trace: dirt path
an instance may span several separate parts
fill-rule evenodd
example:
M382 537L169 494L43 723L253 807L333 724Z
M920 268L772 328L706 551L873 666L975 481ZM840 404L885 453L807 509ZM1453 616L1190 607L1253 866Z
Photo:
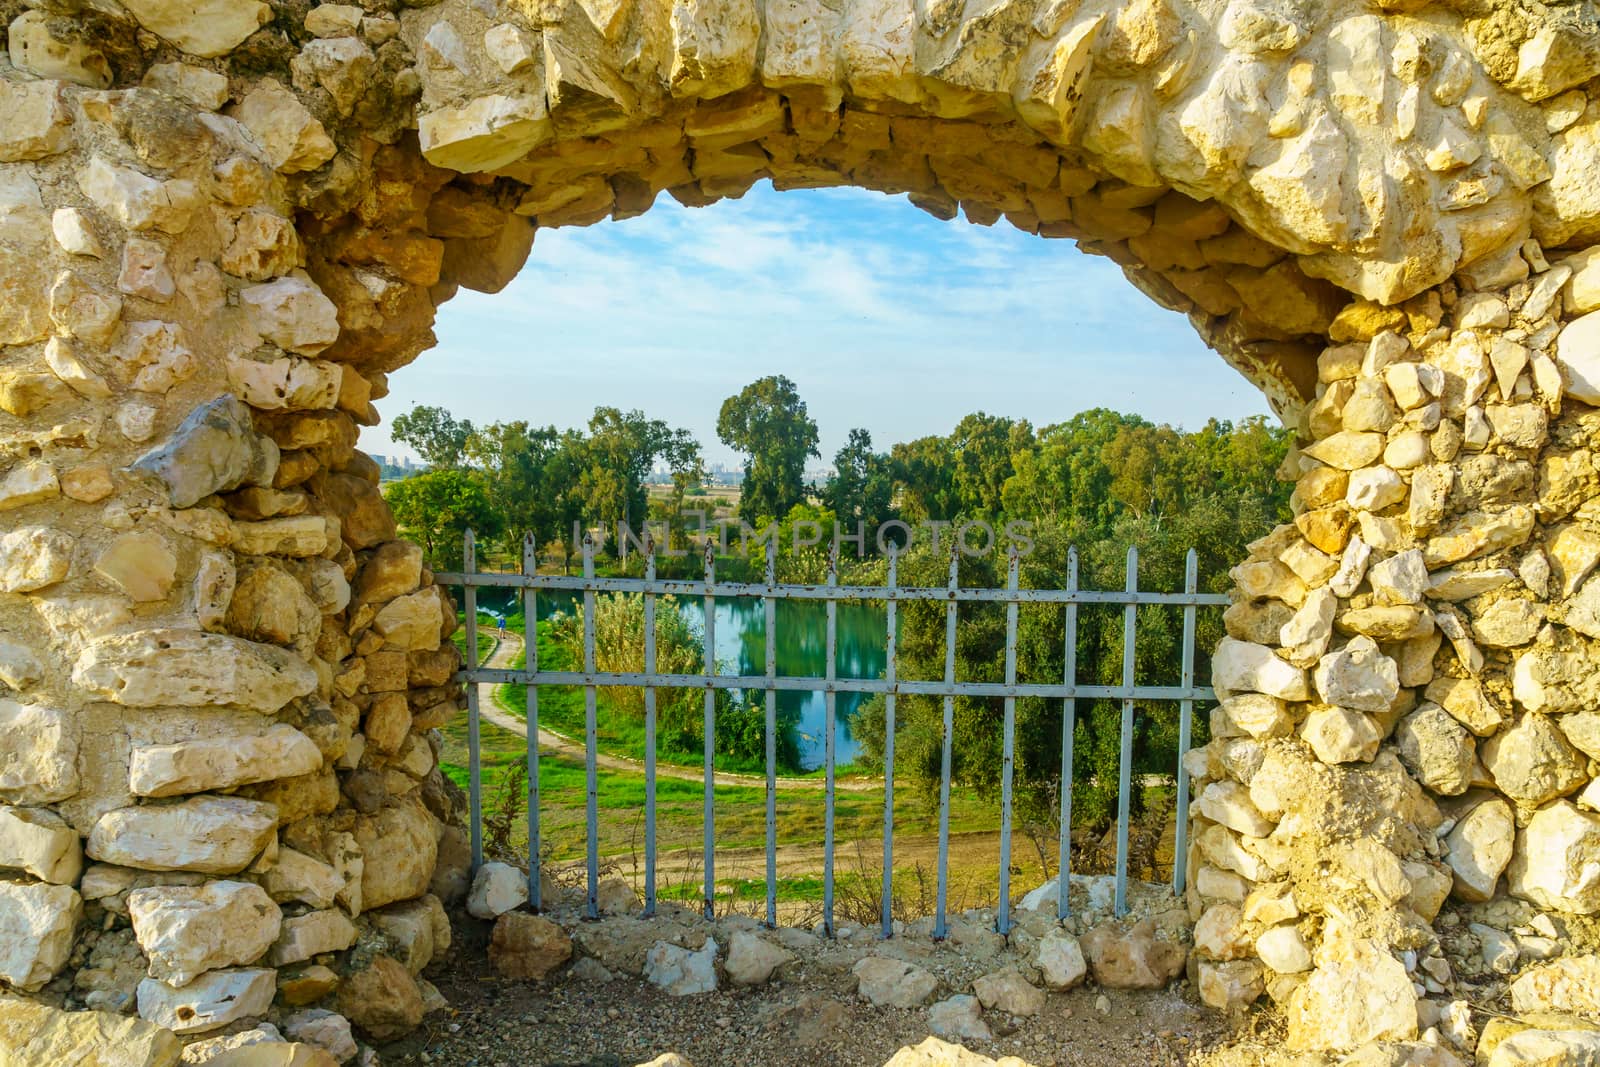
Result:
M479 683L479 712L482 719L523 738L527 735L525 721L501 709L495 698L496 684ZM552 731L541 724L538 737L542 754L554 754L582 763L587 758L584 743ZM496 636L496 644L481 666L490 668L510 668L524 647L520 636L509 632ZM643 762L597 752L596 763L599 768L643 775ZM764 788L766 781L763 776L717 771L714 776L715 785ZM657 777L697 782L704 782L703 770L658 762L656 770ZM836 792L869 792L882 788L882 779L852 777L835 781ZM779 776L776 781L779 790L823 790L826 782L820 777L796 778Z

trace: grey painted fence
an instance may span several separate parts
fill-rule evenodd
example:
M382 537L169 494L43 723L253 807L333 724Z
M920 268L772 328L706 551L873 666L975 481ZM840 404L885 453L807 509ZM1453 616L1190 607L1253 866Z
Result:
M653 546L647 546L643 578L596 578L593 544L584 538L582 577L536 574L535 542L525 539L521 574L478 572L473 534L467 532L462 572L436 574L438 582L463 588L467 649L476 649L478 588L510 588L522 591L525 620L536 620L539 591L566 591L583 595L583 670L543 671L538 662L536 633L525 629L526 665L520 670L473 667L456 676L467 684L471 841L474 869L483 861L478 682L526 685L529 889L532 907L540 909L539 691L542 686L581 686L585 697L587 915L598 914L599 844L597 768L597 688L629 685L643 689L646 735L645 912L656 907L656 689L704 689L704 907L709 917L715 901L714 727L717 689L765 693L766 837L766 920L777 924L776 694L781 691L822 692L826 705L824 736L824 844L823 923L830 936L834 927L836 699L839 692L882 693L885 700L882 932L892 937L894 754L896 698L903 695L941 696L943 710L935 938L945 937L949 882L949 829L954 702L957 695L1003 699L998 931L1009 932L1016 698L1060 699L1063 719L1058 854L1058 917L1068 917L1073 739L1078 700L1121 701L1115 908L1126 912L1135 706L1138 701L1175 702L1179 716L1174 892L1183 892L1189 782L1181 757L1189 749L1195 704L1216 699L1211 688L1195 684L1196 608L1229 604L1226 595L1198 593L1196 553L1188 552L1183 592L1151 592L1138 589L1138 549L1129 549L1124 590L1080 590L1077 552L1070 551L1067 581L1062 589L1019 589L1019 559L1012 547L1004 589L959 586L959 553L952 550L946 586L898 586L896 555L890 550L885 586L840 586L835 557L822 584L784 584L776 581L775 542L768 540L764 583L717 582L713 546L707 545L703 580L657 579ZM979 683L956 678L955 651L959 605L998 602L1006 606L1004 683ZM714 656L715 601L731 597L761 600L765 619L765 674L750 676L718 674ZM836 678L837 606L840 601L884 602L886 609L886 669L881 679ZM642 595L645 621L643 672L605 672L596 669L595 599L600 592ZM826 665L823 677L776 674L776 601L823 600L826 613ZM700 674L663 674L656 671L655 614L658 596L703 597L705 662ZM913 600L945 603L946 653L942 680L900 679L896 643L897 605ZM1177 605L1183 612L1181 679L1178 686L1135 685L1137 607L1145 605ZM1062 605L1065 616L1064 673L1060 684L1017 682L1018 611L1022 604ZM1121 685L1079 685L1076 676L1078 609L1084 604L1122 606L1124 627Z

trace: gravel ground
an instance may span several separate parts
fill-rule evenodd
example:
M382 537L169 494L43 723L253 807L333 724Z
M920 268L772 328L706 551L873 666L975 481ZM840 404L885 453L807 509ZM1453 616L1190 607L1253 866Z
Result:
M808 966L760 990L725 990L697 997L670 997L639 979L620 977L605 983L583 983L561 975L544 984L497 979L484 961L484 930L471 923L458 926L455 948L427 974L451 1003L451 1011L433 1015L417 1034L382 1050L383 1063L484 1067L629 1067L672 1050L700 1067L879 1067L898 1049L929 1036L923 1010L876 1009L855 997L853 975L826 967ZM996 1039L968 1046L993 1058L1011 1054L1042 1067L1172 1067L1222 1043L1232 1031L1224 1018L1195 1004L1181 985L1160 993L1108 992L1109 1013L1096 1006L1100 991L1091 988L1050 994L1042 1014L1022 1021L986 1013Z

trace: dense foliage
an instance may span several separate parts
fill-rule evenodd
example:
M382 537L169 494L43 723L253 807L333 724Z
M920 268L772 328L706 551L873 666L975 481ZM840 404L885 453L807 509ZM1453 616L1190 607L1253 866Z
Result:
M860 548L848 541L840 556L843 583L882 583L885 567L875 532L885 522L904 523L883 543L909 544L898 566L901 584L940 585L946 581L950 532L978 521L999 532L1021 522L1030 542L1019 568L1023 587L1060 588L1067 580L1069 550L1076 546L1083 588L1122 589L1129 547L1138 548L1140 588L1175 592L1183 587L1186 552L1196 549L1201 590L1226 591L1228 567L1247 554L1246 545L1288 518L1288 485L1277 480L1289 435L1260 418L1210 422L1192 433L1099 408L1047 427L976 412L960 421L949 436L931 436L876 451L867 430L852 430L827 483L806 488L800 476L818 433L791 381L777 376L756 382L723 404L718 436L749 456L738 521L754 529L775 526L783 581L823 581L836 523L847 537L865 529ZM599 407L585 433L511 423L475 428L436 409L417 409L394 433L436 463L436 470L394 483L387 490L397 517L439 564L447 563L465 525L503 543L514 558L526 530L571 552L573 523L609 526L613 566L628 567L613 539L617 521L637 527L644 515L679 528L684 502L703 482L699 445L688 434L638 413ZM1063 709L1061 701L1019 700L1017 710L1016 795L1020 816L1040 826L1052 825L1060 798ZM1075 826L1102 827L1114 813L1122 705L1084 700L1077 703L1072 798ZM954 775L958 783L998 793L1003 712L1000 700L959 700L954 713ZM897 709L897 777L932 791L937 786L942 744L942 703L903 697ZM1078 615L1077 678L1087 684L1120 684L1123 660L1121 609L1083 606ZM1139 683L1178 684L1181 660L1182 609L1139 608L1135 662ZM1018 662L1021 681L1059 681L1064 670L1064 610L1027 606L1019 614ZM1003 680L1004 608L963 607L957 637L957 676L973 680ZM943 604L916 601L901 608L900 677L941 678L945 659ZM1171 774L1176 762L1178 710L1170 704L1136 708L1134 775ZM601 655L614 664L642 664L640 602L603 598L597 610ZM763 746L761 708L728 701L718 707L718 750L759 757ZM685 692L662 696L662 736L686 751L699 744L701 696ZM688 672L701 667L700 642L677 611L663 611L658 627L662 664L677 655ZM718 575L753 580L764 571L765 541L734 536ZM881 759L884 709L881 699L863 704L852 730L868 760ZM961 561L961 581L974 586L1005 584L1006 559L997 551ZM648 502L643 481L656 463L673 471L673 490ZM1208 648L1222 636L1219 610L1199 612L1197 647ZM696 552L661 564L699 574ZM793 766L792 730L782 738L785 765ZM947 546L932 545L929 523L940 524ZM641 701L636 691L610 695L619 705ZM1208 664L1200 656L1195 674L1204 683ZM1204 737L1204 714L1194 723L1197 742Z

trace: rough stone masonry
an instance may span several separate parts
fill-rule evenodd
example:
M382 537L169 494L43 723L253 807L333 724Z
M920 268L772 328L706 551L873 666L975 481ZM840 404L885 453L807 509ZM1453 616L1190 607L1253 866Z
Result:
M458 709L453 607L396 529L355 441L390 373L430 347L433 310L460 287L497 291L528 257L537 229L641 214L662 191L691 206L739 195L763 177L784 189L846 184L899 193L938 217L1008 224L1106 256L1261 388L1301 439L1289 465L1297 519L1261 541L1234 573L1237 597L1213 671L1224 701L1209 745L1195 754L1191 880L1202 991L1227 1008L1266 994L1285 1005L1294 1045L1330 1049L1414 1037L1455 980L1446 952L1465 909L1539 923L1565 966L1595 949L1600 886L1600 311L1600 213L1600 18L1589 0L464 0L313 5L302 0L6 0L7 60L0 82L0 891L0 982L39 1003L123 1014L187 1035L307 1003L340 1009L369 1034L400 1032L422 1012L415 975L438 942L442 903L463 891L462 840L431 732ZM1519 1010L1594 1013L1593 983L1535 981Z

